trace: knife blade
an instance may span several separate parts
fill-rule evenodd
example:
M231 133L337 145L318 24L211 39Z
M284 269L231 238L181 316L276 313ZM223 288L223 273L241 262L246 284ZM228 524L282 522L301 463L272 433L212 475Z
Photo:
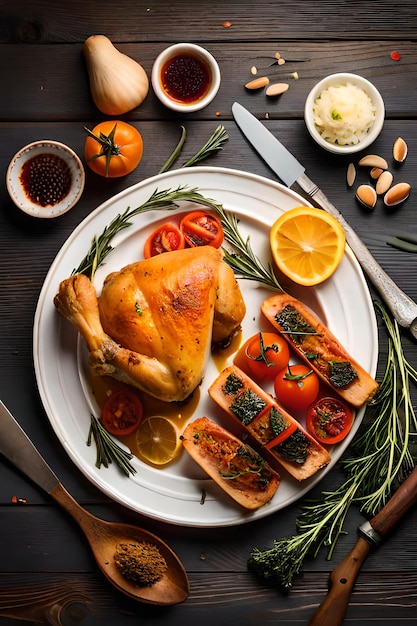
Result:
M232 113L239 128L259 154L285 185L291 188L296 183L321 208L325 210L335 218L342 226L345 232L347 242L351 248L363 270L383 299L400 326L409 329L413 337L417 338L417 304L408 295L403 292L382 268L362 241L340 212L330 201L323 192L305 173L305 169L291 153L257 118L236 101L232 106Z
M371 520L364 523L358 528L359 538L354 547L343 560L331 573L329 579L329 591L326 597L320 605L310 622L308 626L341 626L347 611L350 597L357 576L363 563L373 547L377 547L403 516L417 501L417 466L397 490L388 502Z
M57 477L30 440L5 405L0 400L0 452L26 475L30 477L33 482L43 489L49 494L59 482Z

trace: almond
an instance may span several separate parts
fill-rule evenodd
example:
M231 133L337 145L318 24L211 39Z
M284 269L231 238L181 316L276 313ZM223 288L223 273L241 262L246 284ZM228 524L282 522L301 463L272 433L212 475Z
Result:
M270 97L280 95L285 92L289 89L289 84L285 83L276 83L271 85L266 89L265 94Z
M409 195L411 190L411 186L407 183L402 182L395 185L388 190L384 197L384 204L389 207L397 206L403 202L407 199Z
M377 195L375 189L370 185L362 184L357 188L356 193L356 197L359 202L364 206L368 208L374 208L377 201Z
M259 89L268 85L270 81L268 77L259 77L245 84L245 87L250 90L254 90Z
M371 179L376 180L378 179L384 170L378 167L373 167L370 171L370 175Z
M408 151L408 147L405 141L399 136L394 143L393 148L393 154L394 160L398 163L403 163L407 156Z
M377 167L383 170L388 169L388 164L386 160L382 157L378 155L368 155L359 160L359 166L367 166L373 168Z
M376 191L377 195L382 195L388 191L391 186L393 179L392 173L386 170L381 173L376 183Z
M352 187L355 181L356 177L356 169L354 164L353 163L349 163L347 170L347 176L346 174L347 183L348 187Z

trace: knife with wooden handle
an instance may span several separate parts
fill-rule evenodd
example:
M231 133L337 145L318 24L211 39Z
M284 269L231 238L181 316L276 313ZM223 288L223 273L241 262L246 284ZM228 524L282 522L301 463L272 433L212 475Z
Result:
M417 466L383 508L371 520L367 521L358 528L359 538L356 544L350 552L343 560L331 573L329 579L329 592L309 623L309 626L342 626L345 617L354 583L362 565L372 548L377 547L405 513L417 502Z

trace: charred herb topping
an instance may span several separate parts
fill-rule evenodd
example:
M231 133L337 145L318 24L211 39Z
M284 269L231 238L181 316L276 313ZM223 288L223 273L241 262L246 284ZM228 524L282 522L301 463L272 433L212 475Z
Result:
M307 458L310 442L303 432L298 429L293 433L287 439L273 448L282 458L290 462L296 463L300 465L304 464Z
M286 305L280 312L275 315L275 319L281 327L283 331L291 335L291 339L296 343L302 343L303 339L303 335L318 335L317 331L310 325L294 307L290 305Z
M266 401L260 397L249 388L246 388L235 400L230 406L230 410L237 416L244 425L248 425L267 405Z
M167 564L160 552L157 546L144 542L139 543L121 543L116 546L114 557L114 561L117 568L124 577L135 585L140 586L151 586L160 580L167 569Z
M234 396L243 389L244 385L243 381L239 377L234 374L230 374L227 378L223 386L222 387L222 391L225 395L229 395Z
M272 407L270 413L270 421L271 429L275 437L281 434L290 424L289 420L275 407Z
M237 451L234 461L230 463L229 470L228 472L221 472L222 478L226 480L235 480L250 474L258 476L256 483L259 487L265 488L268 484L270 479L271 473L265 466L265 461L255 450L248 446L242 445Z
M340 388L346 386L358 377L357 372L349 361L329 361L329 367L330 373L329 380L335 387Z

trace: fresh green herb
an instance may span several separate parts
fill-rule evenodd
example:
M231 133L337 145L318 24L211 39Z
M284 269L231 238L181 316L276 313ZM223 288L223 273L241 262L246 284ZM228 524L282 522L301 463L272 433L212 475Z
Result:
M277 354L280 350L278 344L274 343L266 347L265 348L263 337L263 335L260 331L259 335L260 347L260 354L256 356L253 356L249 354L247 356L251 359L255 361L262 362L268 367L276 365L275 363L269 360L267 354L267 350L271 350Z
M280 312L275 315L275 318L277 322L281 327L285 333L290 334L294 343L302 343L302 339L304 335L318 335L317 331L307 322L297 310L296 308L291 305L286 305Z
M243 381L239 377L234 374L229 374L222 388L222 392L226 395L230 395L234 396L243 389L244 385Z
M183 168L193 166L209 157L215 153L223 149L223 145L227 142L229 138L225 128L220 124L201 149L197 153L181 166ZM187 133L185 128L181 125L181 137L176 147L168 159L158 173L162 173L170 169L179 157L181 153L186 140Z
M308 455L309 448L311 444L309 440L301 430L297 429L286 439L281 443L274 447L273 450L279 454L285 460L296 463L300 465L304 464Z
M219 125L204 146L192 157L181 167L184 168L193 166L200 162L204 160L213 154L223 149L223 145L227 142L229 138L227 133L225 129L222 125Z
M234 401L229 408L241 421L244 425L248 425L265 407L267 403L265 401L249 388L246 388Z
M187 135L185 127L181 125L181 134L180 139L177 145L172 153L168 159L161 168L158 173L160 174L165 172L170 169L179 157L182 151Z
M232 464L230 466L230 471L227 473L221 473L223 479L235 479L247 474L256 474L260 475L264 467L265 462L263 458L252 449L247 446L241 446L236 453L236 457L243 459L246 467L243 469Z
M218 205L216 208L221 221L226 241L233 247L233 253L224 248L224 259L229 266L233 269L237 278L255 281L280 292L284 291L280 285L273 271L271 264L264 266L257 256L253 252L250 242L250 237L244 240L239 231L237 217L232 213L226 212L222 206Z
M133 209L128 208L122 213L117 215L103 231L99 236L94 236L90 249L87 254L81 262L77 269L73 270L73 274L86 274L92 280L97 269L112 250L111 242L118 233L132 224L131 219L137 215L154 210L173 210L178 208L178 203L184 201L199 204L217 210L220 205L214 200L207 198L201 194L195 189L184 186L178 186L175 190L167 189L160 191L156 190L147 201L138 207Z
M270 422L272 433L276 437L282 433L288 427L290 423L286 417L275 407L272 407L270 413Z
M331 116L333 120L338 121L339 121L343 118L342 117L336 110L332 110L331 112Z
M140 306L138 302L136 302L135 305L135 309L136 313L140 316L143 316L143 311Z
M87 446L91 446L92 440L95 440L97 453L95 466L99 469L103 466L108 468L114 459L117 464L127 476L132 475L136 473L136 469L132 466L130 462L133 457L133 455L125 450L117 444L97 418L91 414L91 422L87 440Z
M372 403L368 405L359 435L353 442L354 457L342 462L347 477L338 489L332 492L325 492L321 500L304 506L301 514L297 520L297 536L275 540L271 549L261 550L255 547L248 561L248 568L261 578L285 588L291 587L294 576L300 572L305 558L317 556L321 548L327 547L327 560L331 559L336 544L343 531L344 522L352 503L359 505L361 511L368 517L375 515L386 503L398 487L411 472L417 462L417 456L413 448L417 440L417 420L410 393L410 383L417 384L417 372L409 363L404 354L397 322L392 320L382 304L377 302L375 306L380 313L388 334L388 357L382 382Z
M349 361L329 361L330 376L329 377L330 382L337 388L345 387L358 377L357 371L355 369Z

